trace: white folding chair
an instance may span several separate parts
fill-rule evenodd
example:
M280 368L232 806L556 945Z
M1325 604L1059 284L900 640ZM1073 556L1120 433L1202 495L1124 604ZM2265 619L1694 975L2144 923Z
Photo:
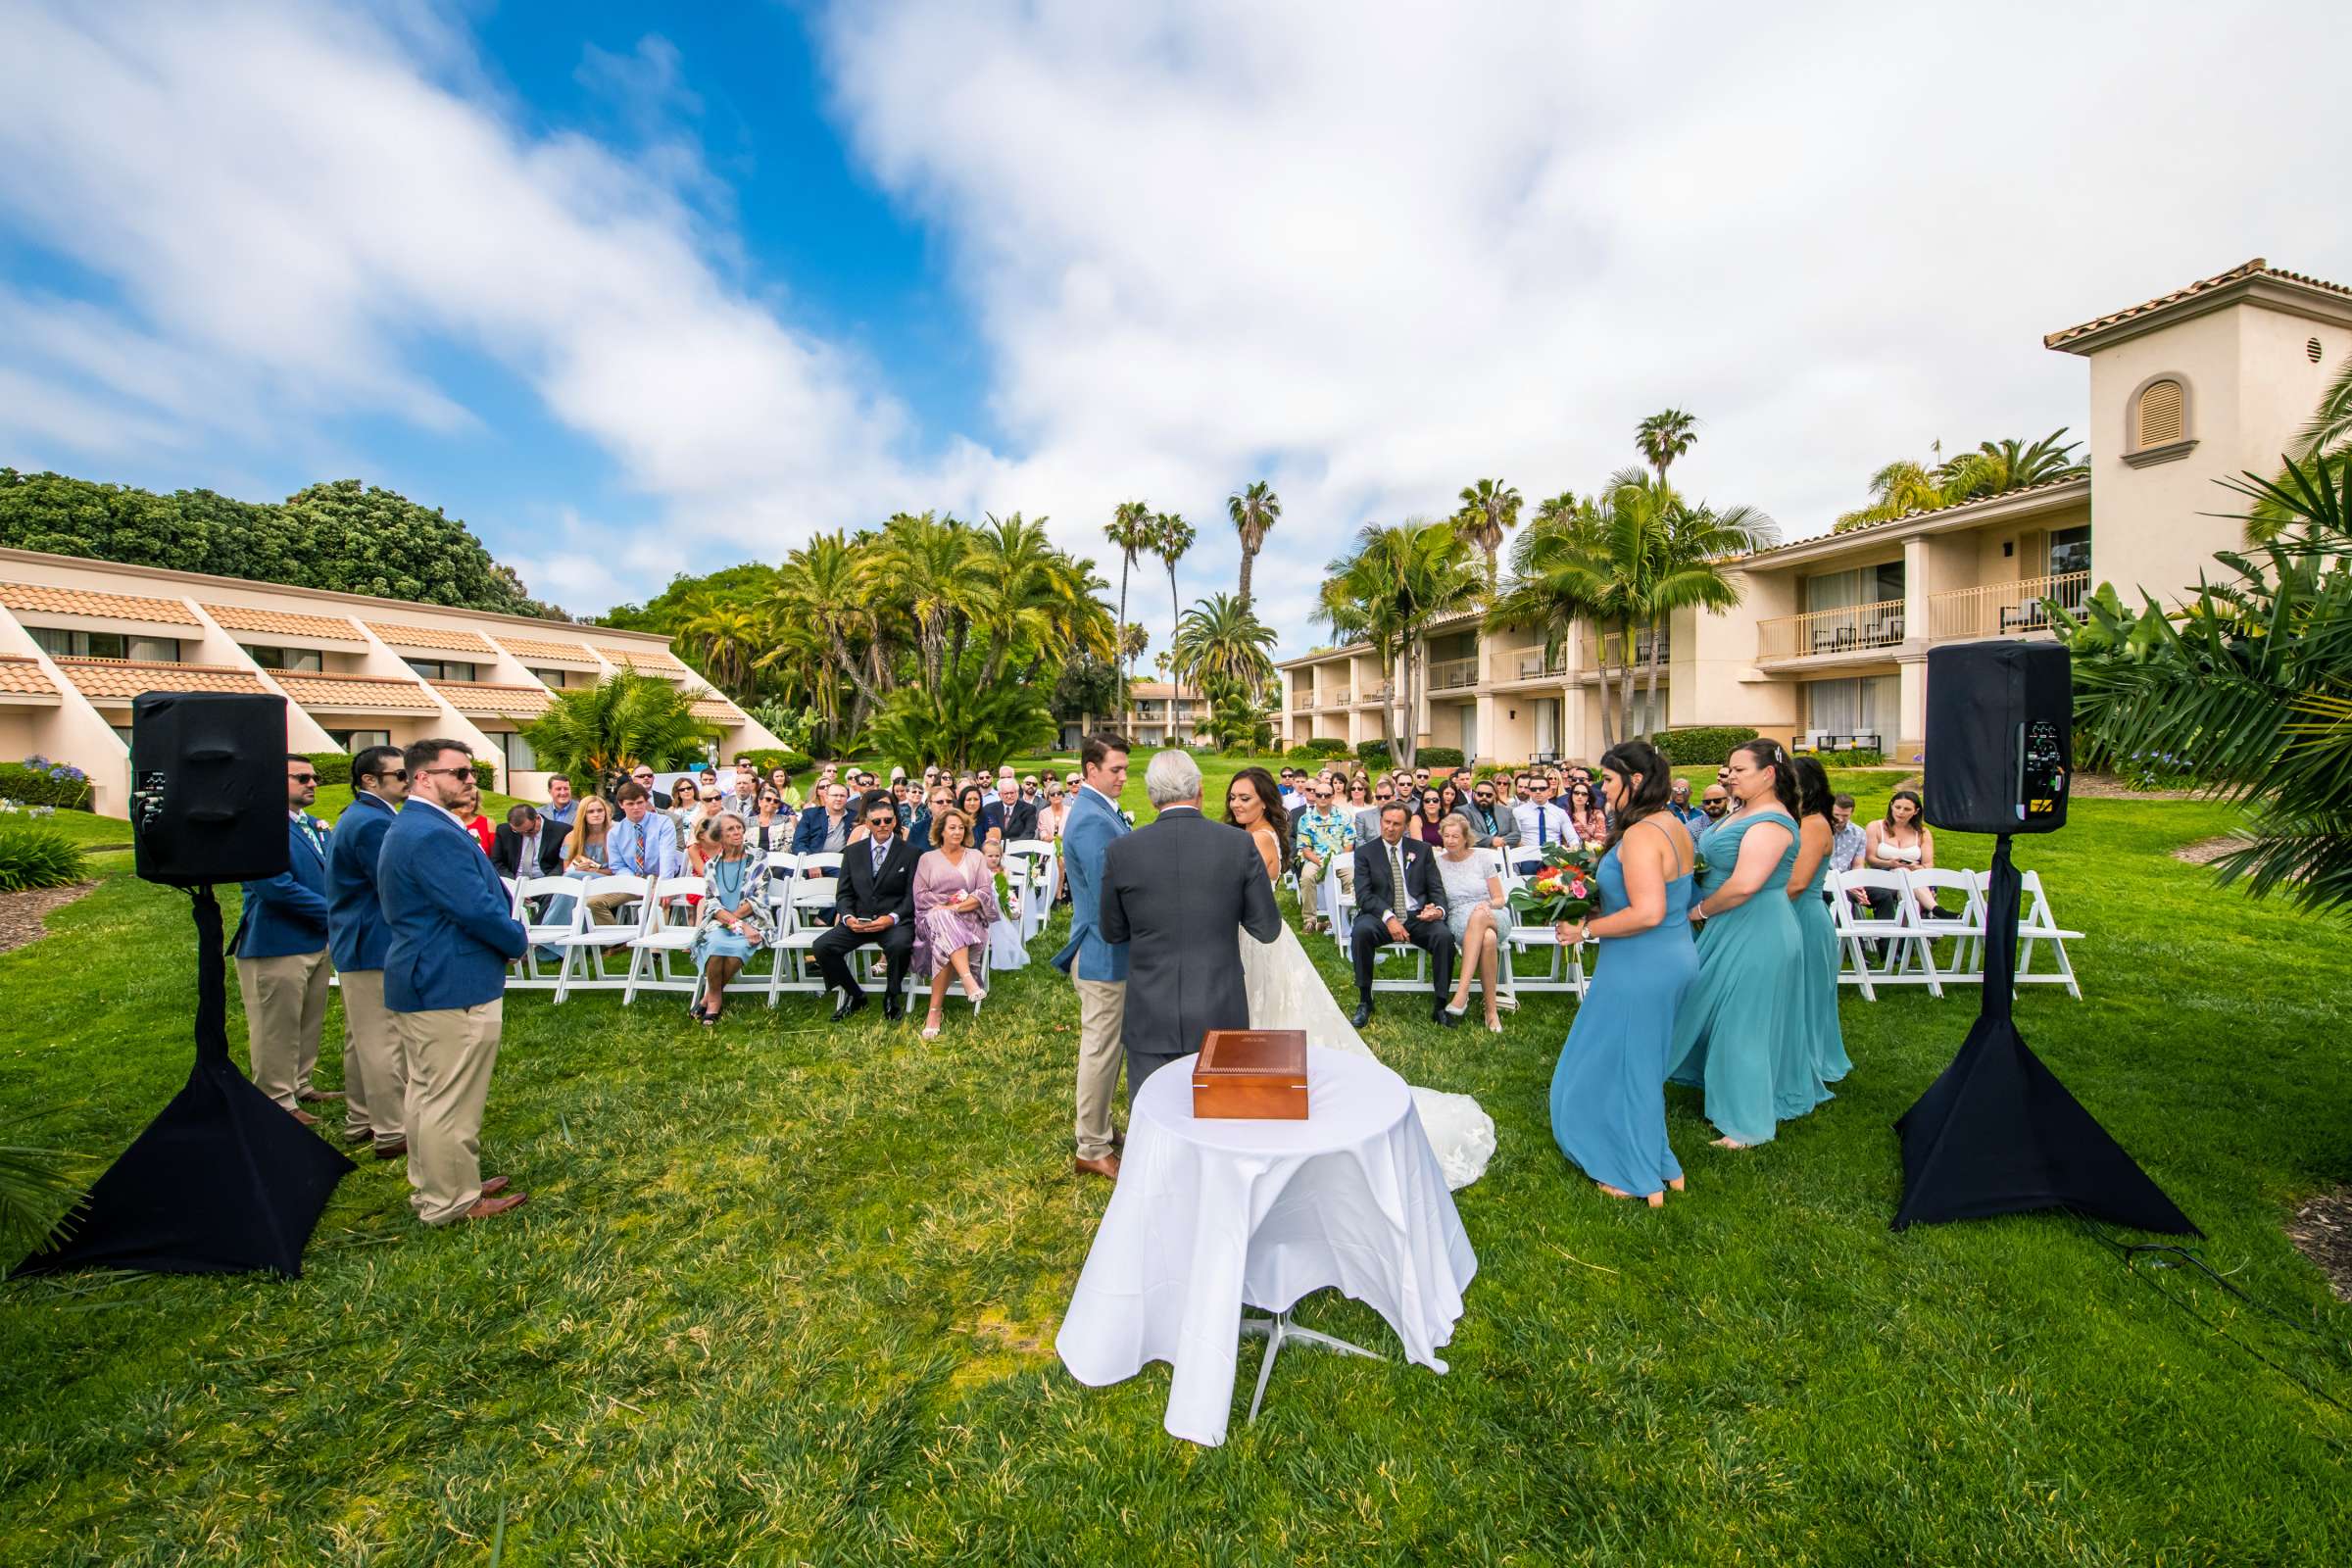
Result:
M1876 1001L1875 983L1881 973L1870 964L1864 943L1879 940L1897 929L1900 923L1869 920L1850 895L1867 889L1866 877L1889 877L1893 874L1855 870L1842 872L1833 869L1825 875L1824 889L1829 895L1834 927L1840 949L1839 982L1856 985L1866 1001Z
M540 971L538 955L541 948L560 947L586 919L585 905L575 896L583 884L579 879L557 874L524 878L512 886L510 908L514 918L524 924L526 945L523 956L511 965L510 989L553 989L557 976ZM558 900L570 900L563 915L548 917Z
M826 927L800 918L798 893L803 884L796 878L779 875L770 881L769 896L774 908L777 934L772 943L773 961L767 977L770 1007L784 991L812 994L824 990L821 978L813 972L808 960L809 949Z
M572 990L626 989L627 975L613 976L606 972L604 959L607 953L628 947L643 933L649 916L647 898L652 880L643 876L610 874L574 881L579 918L571 930L552 944L564 955L555 987L555 1001L562 1004ZM590 899L620 894L632 901L621 907L635 912L609 924L596 924L588 907Z
M672 956L690 952L696 937L695 907L688 900L706 895L707 879L699 875L679 875L661 878L653 884L641 933L630 946L630 965L623 990L623 1004L631 1004L639 990L693 992L698 978L691 968L682 979L671 972L669 962Z
M2064 984L2070 996L2081 1001L2082 993L2064 943L2082 938L2084 933L2060 928L2055 922L2037 870L2023 870L2021 874L2021 910L2018 933L2019 955L2015 977L2017 983ZM2031 970L2035 943L2050 943L2057 965L2056 971L2035 973ZM1979 873L1980 891L1988 887L1988 873Z
M1515 913L1506 903L1503 907L1493 911L1497 937L1497 966L1496 1004L1505 1009L1516 1009L1519 1004L1516 992L1517 981L1510 960L1513 951L1510 942L1510 932L1515 923ZM1475 851L1487 875L1501 878L1506 900L1513 886L1513 875L1502 851L1489 847Z
M1931 995L1941 998L1943 983L1983 982L1982 961L1984 931L1984 907L1974 874L1963 870L1921 868L1902 872L1912 898L1904 908L1916 937L1916 950L1929 977ZM1920 906L1917 896L1924 892L1939 893L1946 891L1958 893L1963 906L1960 914L1929 913ZM1951 963L1938 965L1935 954L1935 942L1950 938L1954 944Z
M1838 912L1854 935L1848 956L1867 977L1859 982L1867 1000L1874 1000L1877 985L1925 984L1940 997L1940 984L1936 978L1928 941L1918 928L1919 911L1909 878L1903 871L1865 868L1840 874L1837 880L1841 890L1882 891L1894 895L1893 918L1866 918L1850 908ZM1869 963L1864 944L1882 944L1882 961L1875 966Z

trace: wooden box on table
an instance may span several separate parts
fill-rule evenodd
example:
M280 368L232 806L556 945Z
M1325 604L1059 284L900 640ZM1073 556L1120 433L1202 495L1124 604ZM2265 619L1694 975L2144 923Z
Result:
M1194 1067L1192 1081L1195 1117L1204 1119L1308 1119L1306 1035L1300 1030L1208 1030Z

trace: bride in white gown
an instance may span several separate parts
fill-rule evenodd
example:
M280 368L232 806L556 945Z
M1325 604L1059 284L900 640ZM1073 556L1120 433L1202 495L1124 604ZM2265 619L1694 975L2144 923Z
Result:
M1293 929L1286 921L1274 943L1260 943L1246 933L1237 933L1252 1027L1302 1030L1310 1045L1376 1058L1348 1018ZM1471 1096L1416 1087L1412 1090L1422 1124L1450 1189L1457 1190L1479 1179L1496 1147L1494 1121ZM1262 768L1248 768L1228 787L1226 820L1251 833L1272 879L1279 876L1282 841L1270 824L1262 806L1274 782Z

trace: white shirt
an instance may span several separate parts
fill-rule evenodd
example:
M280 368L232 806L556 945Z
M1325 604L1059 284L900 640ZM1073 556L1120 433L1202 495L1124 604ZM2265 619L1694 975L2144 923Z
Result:
M447 816L471 836L471 832L465 819L458 816L455 812L422 795L414 793L408 797L408 803L427 806Z
M1572 850L1579 846L1580 841L1564 809L1556 805L1526 800L1514 804L1513 812L1519 824L1521 840L1513 854L1524 859L1538 858L1549 844L1561 844Z
M1080 787L1083 791L1090 793L1111 809L1114 815L1121 814L1117 803L1089 783L1082 783Z
M1280 798L1286 811L1296 812L1303 807L1305 798L1294 789L1286 788L1281 793Z

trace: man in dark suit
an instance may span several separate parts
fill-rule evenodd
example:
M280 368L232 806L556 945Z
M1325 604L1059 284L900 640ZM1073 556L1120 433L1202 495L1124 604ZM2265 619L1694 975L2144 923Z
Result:
M480 1126L499 1046L507 964L524 953L527 938L492 864L465 824L478 811L479 794L467 747L453 739L424 739L405 748L410 792L407 805L385 833L378 864L378 895L391 937L384 963L384 998L402 1044L408 1083L406 1106L412 1208L428 1226L492 1217L521 1204L527 1195L507 1192L507 1177L482 1178L478 1152Z
M506 821L495 829L491 859L503 874L515 879L563 874L563 831L553 829L536 809L527 804L518 804L509 808Z
M1433 1020L1448 1026L1459 1025L1460 1015L1447 1013L1444 1005L1451 987L1456 947L1446 919L1446 902L1431 847L1404 834L1409 808L1393 799L1380 808L1380 836L1354 850L1354 894L1357 909L1349 936L1359 1002L1351 1020L1359 1030L1372 1018L1373 969L1377 950L1387 943L1410 943L1431 955L1434 982Z
M331 836L326 862L329 952L340 980L346 1034L343 1073L346 1090L345 1124L347 1142L371 1142L378 1159L398 1158L407 1152L405 1111L407 1081L404 1052L384 1003L383 968L391 942L377 885L381 846L407 794L408 771L400 749L368 745L352 758L353 800Z
M999 808L1002 818L1002 831L1006 844L1037 837L1038 821L1038 807L1036 801L1016 789L1009 798L1000 798Z
M343 1097L312 1087L328 995L327 824L305 809L317 799L317 771L307 756L287 753L289 869L270 879L244 882L242 915L232 941L240 989L247 1018L252 1081L263 1093L307 1125L317 1121L298 1102L318 1102Z
M1127 945L1128 970L1123 1035L1131 1099L1157 1068L1200 1049L1206 1031L1251 1027L1236 932L1246 930L1261 944L1276 941L1282 925L1262 858L1249 834L1201 815L1202 781L1198 764L1187 752L1172 750L1155 754L1146 772L1146 793L1160 814L1147 827L1110 841L1103 850L1099 930L1103 942Z
M909 966L914 938L913 871L920 853L898 832L898 808L885 792L869 796L864 805L867 838L845 846L837 889L833 925L810 946L827 986L842 993L832 1019L843 1022L866 1004L867 996L851 975L848 955L869 943L883 949L886 970L885 1018L895 1022L904 1015L904 983Z

